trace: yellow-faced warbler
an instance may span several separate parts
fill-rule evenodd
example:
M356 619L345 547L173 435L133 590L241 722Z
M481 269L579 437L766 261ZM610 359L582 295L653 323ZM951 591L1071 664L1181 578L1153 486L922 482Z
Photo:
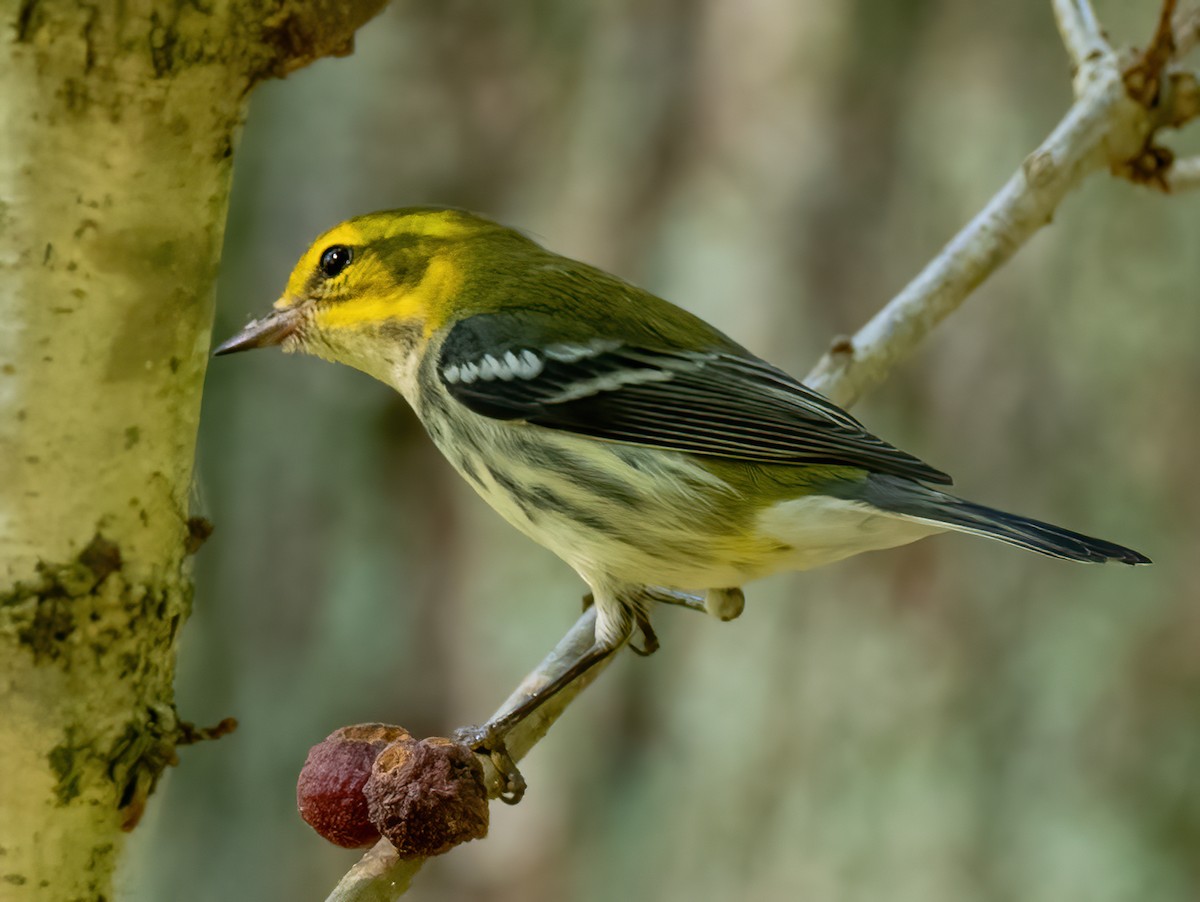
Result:
M477 216L455 210L416 208L375 213L345 222L320 237L300 260L273 312L219 347L216 354L274 345L354 366L401 392L451 465L510 523L569 563L590 587L597 607L594 650L599 657L628 640L635 624L649 630L644 607L651 601L689 598L725 619L741 612L741 584L778 571L807 569L865 551L897 546L947 529L984 536L1052 556L1076 561L1148 563L1147 557L1122 546L968 502L933 487L951 483L949 476L868 433L851 415L693 315L594 267L552 253L518 232ZM699 590L702 599L665 590Z

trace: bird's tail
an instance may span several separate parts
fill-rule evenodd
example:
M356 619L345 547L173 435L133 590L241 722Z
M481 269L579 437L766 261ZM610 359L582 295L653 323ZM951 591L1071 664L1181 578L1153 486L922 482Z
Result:
M1132 565L1150 563L1150 559L1137 551L1103 540L1080 534L1054 525L969 502L906 479L890 476L872 475L867 482L864 500L878 507L911 519L953 530L995 539L1053 557L1084 562L1102 562L1113 560Z

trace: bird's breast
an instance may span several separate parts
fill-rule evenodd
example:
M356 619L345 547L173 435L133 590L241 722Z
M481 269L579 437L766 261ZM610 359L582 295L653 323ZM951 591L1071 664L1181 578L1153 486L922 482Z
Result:
M779 542L757 536L751 528L753 509L737 490L684 453L597 440L519 422L494 420L470 412L436 388L421 395L417 411L438 448L475 491L512 525L565 560L590 583L597 580L696 588L737 585L776 569L785 552Z

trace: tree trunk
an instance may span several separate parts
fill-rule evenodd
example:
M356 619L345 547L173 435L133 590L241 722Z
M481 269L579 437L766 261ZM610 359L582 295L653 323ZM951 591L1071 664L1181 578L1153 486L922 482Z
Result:
M0 878L4 899L109 899L116 856L177 744L192 734L176 717L172 689L176 642L192 598L187 559L207 534L208 525L189 516L191 470L235 138L252 84L348 46L354 30L383 3L258 2L86 4L65 0L0 4L0 322L0 829Z

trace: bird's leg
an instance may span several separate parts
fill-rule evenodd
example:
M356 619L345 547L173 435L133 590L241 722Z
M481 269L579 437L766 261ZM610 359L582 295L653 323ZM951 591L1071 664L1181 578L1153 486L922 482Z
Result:
M704 597L694 594L662 587L648 586L640 590L639 597L644 601L671 605L685 608L692 611L704 612L708 610Z
M527 785L508 750L505 741L508 733L564 688L619 649L628 640L628 633L614 645L594 643L552 681L528 693L520 702L481 725L461 728L455 731L453 739L478 753L487 755L506 786L498 798L509 804L515 804L521 800Z
M703 613L707 613L723 621L727 621L737 618L743 612L745 600L744 592L738 587L710 589L703 595L660 587L650 586L639 590L636 598L644 604L651 602L676 606Z
M658 639L651 625L647 611L648 603L654 601L678 605L694 610L706 610L704 599L698 596L658 587L648 587L623 596L620 600L624 623L616 629L616 636L608 636L603 640L593 638L592 644L575 658L549 682L515 696L506 708L482 725L465 727L455 731L454 739L480 754L487 755L505 785L499 799L509 804L516 804L524 794L526 783L506 745L506 740L511 731L528 718L535 715L541 706L596 665L610 656L629 640L634 627L641 633L641 647L630 644L630 648L638 654L649 655L659 648ZM585 612L595 604L594 595L590 593L583 598Z

